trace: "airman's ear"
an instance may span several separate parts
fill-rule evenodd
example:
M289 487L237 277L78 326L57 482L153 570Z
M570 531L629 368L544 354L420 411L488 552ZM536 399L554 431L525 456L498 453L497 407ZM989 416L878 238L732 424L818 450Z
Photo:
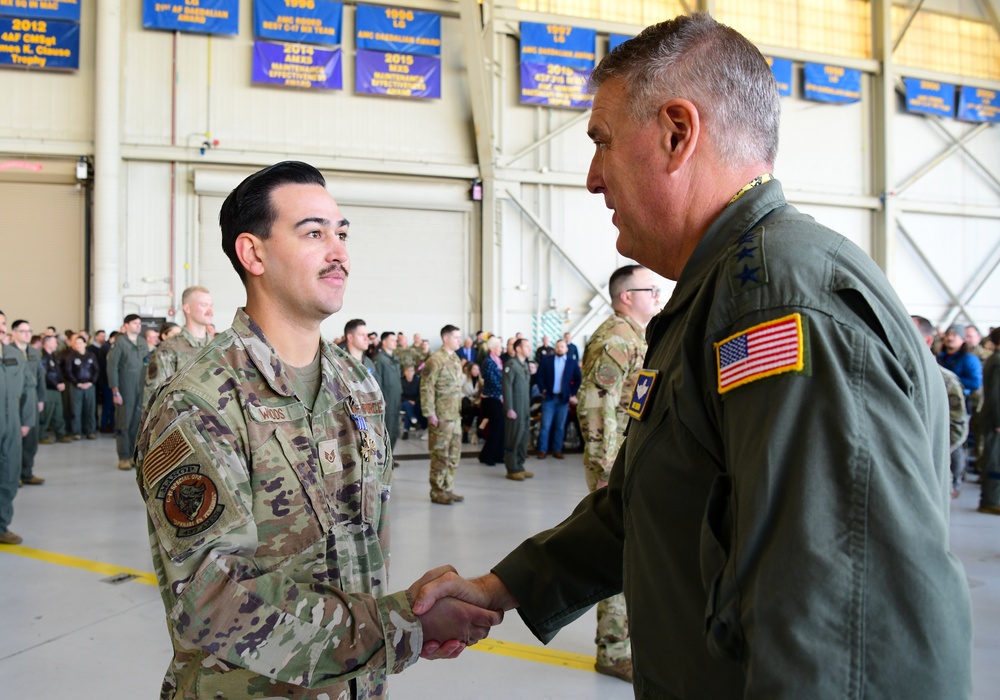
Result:
M263 274L264 270L264 253L262 240L253 234L244 231L237 238L235 244L235 249L237 257L248 274L255 276L259 276Z
M661 146L667 157L667 172L674 172L680 169L694 154L700 134L700 117L697 107L689 100L674 98L660 106L657 116L657 121L661 128Z

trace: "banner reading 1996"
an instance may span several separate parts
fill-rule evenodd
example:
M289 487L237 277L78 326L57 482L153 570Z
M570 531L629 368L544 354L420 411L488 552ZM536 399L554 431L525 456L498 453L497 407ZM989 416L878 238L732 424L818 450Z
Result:
M171 2L160 2L156 0L143 0L143 27L147 29L155 29L196 33L234 35L238 34L239 0L175 0Z
M256 83L315 89L342 89L341 49L324 50L314 46L296 43L273 43L255 40L252 71L252 82Z
M395 53L418 54L433 56L439 56L441 51L441 18L439 14L412 10L406 8L380 7L358 4L356 14L356 26L357 48L362 49Z
M258 37L293 42L301 42L337 45L342 44L342 29L343 3L335 0L254 0L254 34Z
M587 90L588 77L595 64L596 31L563 25L521 22L521 92L520 103L586 109L592 105L593 97Z
M16 16L21 18L52 19L79 22L81 10L79 0L0 0L0 15Z
M42 69L68 69L75 70L79 68L79 54L80 26L77 22L0 16L0 65Z

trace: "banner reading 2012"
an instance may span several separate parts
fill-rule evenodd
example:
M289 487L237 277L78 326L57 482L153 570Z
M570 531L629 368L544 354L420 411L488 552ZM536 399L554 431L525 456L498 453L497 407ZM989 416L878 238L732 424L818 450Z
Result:
M589 76L595 65L596 31L563 25L521 22L521 48L520 52L521 70L521 103L547 106L586 109L592 105L593 96L588 93L587 87Z

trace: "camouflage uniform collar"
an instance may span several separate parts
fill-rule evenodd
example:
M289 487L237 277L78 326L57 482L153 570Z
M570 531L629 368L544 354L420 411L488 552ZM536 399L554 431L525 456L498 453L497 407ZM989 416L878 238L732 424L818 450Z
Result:
M617 317L629 325L638 337L643 338L646 330L638 324L635 320L625 314L615 310L615 316Z
M205 347L210 342L207 334L201 339L195 337L185 325L182 329L179 335L185 339L192 347Z
M237 311L230 331L238 336L251 362L273 391L283 396L295 397L290 374L284 369L284 364L262 330L241 306ZM327 405L327 399L331 398L333 403L338 403L351 393L338 372L334 371L336 364L343 364L346 352L336 350L321 337L320 344L322 384L320 392L313 407L314 413L320 413Z

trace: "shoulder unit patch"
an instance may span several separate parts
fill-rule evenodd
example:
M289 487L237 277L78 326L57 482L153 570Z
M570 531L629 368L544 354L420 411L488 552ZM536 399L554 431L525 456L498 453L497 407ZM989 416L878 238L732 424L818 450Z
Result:
M729 337L715 344L718 378L718 390L721 395L735 388L763 378L789 372L804 372L806 364L808 335L803 331L804 319L798 312L790 315L754 326Z

